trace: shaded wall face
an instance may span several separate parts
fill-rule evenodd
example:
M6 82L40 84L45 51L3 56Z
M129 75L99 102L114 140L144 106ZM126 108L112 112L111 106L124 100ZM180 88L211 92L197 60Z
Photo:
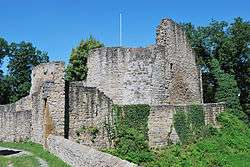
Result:
M199 69L195 59L195 54L187 41L186 36L182 28L171 20L162 20L161 24L158 26L156 35L157 35L156 41L157 45L165 47L165 52L166 58L170 66L171 81L169 86L170 98L170 104L196 103L202 103L202 96L200 78Z
M80 82L71 82L69 85L69 105L68 103L69 110L66 112L69 112L69 139L85 145L87 145L96 148L105 148L109 147L113 143L109 140L108 131L106 125L112 125L112 114L111 109L112 101L100 91L93 87L86 87L84 83Z

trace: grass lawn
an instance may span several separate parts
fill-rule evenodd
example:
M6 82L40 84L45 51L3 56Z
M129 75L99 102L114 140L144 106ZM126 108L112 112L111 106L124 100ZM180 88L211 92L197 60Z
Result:
M31 142L11 143L0 142L0 146L10 148L14 148L27 151L33 154L34 155L29 155L17 157L12 157L0 156L0 167L5 167L9 164L7 163L12 163L14 167L35 167L39 166L38 160L35 158L38 157L42 159L48 163L49 167L70 167L61 160L55 156L51 154L46 150L41 146L43 145L33 143Z

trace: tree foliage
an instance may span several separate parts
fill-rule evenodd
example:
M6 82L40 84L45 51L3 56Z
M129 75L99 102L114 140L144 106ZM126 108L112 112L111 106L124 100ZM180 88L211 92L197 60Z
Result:
M189 39L191 44L195 51L197 56L197 60L200 66L202 71L203 78L204 102L218 102L218 95L217 90L220 90L216 77L211 70L211 63L212 59L216 59L219 63L220 69L224 72L232 77L227 76L225 77L231 80L235 78L236 82L232 84L236 84L239 89L240 101L241 105L246 113L250 116L250 95L249 91L250 83L250 64L249 60L250 56L250 22L245 21L241 18L235 18L234 22L230 24L224 21L216 21L214 20L207 26L194 27L191 23L183 24L183 26Z
M39 50L30 43L28 42L14 43L8 44L4 39L0 39L0 54L1 58L7 57L9 61L7 66L8 72L7 76L2 73L4 72L0 72L0 91L1 89L0 98L0 104L4 104L14 102L23 97L28 95L31 85L31 75L32 67L42 63L50 61L46 53Z
M8 89L7 90L8 85L5 81L5 77L3 73L3 70L1 70L1 66L3 61L3 59L6 55L8 52L8 43L5 39L1 38L0 39L0 104L6 103L7 101L5 96L6 96Z
M240 92L239 88L238 88L236 80L235 80L233 75L229 74L224 72L220 67L219 61L217 59L213 58L210 64L211 64L211 72L214 76L216 80L217 86L218 84L215 95L215 100L218 102L226 102L227 106L234 114L242 119L244 119L244 115L242 112L242 108L240 104L239 98Z
M81 41L79 45L75 48L73 48L70 57L69 65L67 66L66 73L66 79L69 81L78 81L85 80L87 76L87 58L90 51L90 50L104 46L101 42L95 39L91 36L88 39L84 40Z

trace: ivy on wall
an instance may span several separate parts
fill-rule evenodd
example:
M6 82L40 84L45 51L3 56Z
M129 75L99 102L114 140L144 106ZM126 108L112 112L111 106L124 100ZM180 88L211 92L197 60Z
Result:
M150 110L150 105L128 105L122 106L114 105L112 109L114 116L115 127L114 128L114 148L106 151L123 159L125 159L138 164L141 162L145 162L153 159L153 154L150 150L148 144L148 130L147 126L148 118Z
M182 107L180 107L176 109L176 113L174 116L174 126L182 144L193 142L198 139L204 137L208 136L213 133L214 133L214 129L210 126L205 126L205 117L203 109L204 108L200 105L191 105L186 108Z
M177 133L181 142L184 143L185 143L190 140L189 139L191 132L191 128L190 123L188 119L187 115L184 111L183 109L179 108L176 109L176 114L174 116L174 126Z

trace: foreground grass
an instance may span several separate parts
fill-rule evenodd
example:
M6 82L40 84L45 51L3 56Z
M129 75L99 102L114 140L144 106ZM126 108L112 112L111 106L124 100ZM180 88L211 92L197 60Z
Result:
M43 145L33 143L31 142L11 143L4 143L0 142L0 146L4 147L13 148L14 148L27 151L32 153L34 155L30 156L12 157L8 158L6 157L0 156L0 167L5 167L11 161L14 165L14 167L16 166L19 167L34 167L38 166L38 163L35 157L39 157L47 162L50 167L69 167L68 165L61 160L55 156L51 154L46 150L41 146Z
M182 166L199 166L203 167L205 166L209 166L242 167L246 167L250 166L250 128L245 124L234 116L230 114L226 113L222 113L219 117L219 122L221 123L222 127L217 133L216 135L210 137L196 142L196 143L185 145L174 145L164 149L155 153L157 157L153 161L143 164L148 167L164 167L173 166L177 167Z
M9 163L13 165L13 167L38 167L39 165L38 161L35 157L31 156L22 156L18 157L0 157L0 167L7 167Z

